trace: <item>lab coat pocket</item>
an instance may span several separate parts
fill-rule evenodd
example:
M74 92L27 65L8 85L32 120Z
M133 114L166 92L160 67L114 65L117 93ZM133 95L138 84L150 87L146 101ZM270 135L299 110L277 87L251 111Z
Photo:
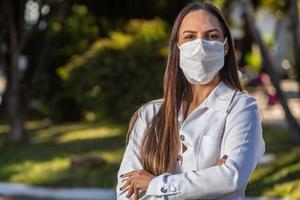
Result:
M198 148L198 152L197 159L198 169L202 169L210 167L215 165L216 161L219 159L220 155L220 149L221 141L221 137L211 136L210 134L206 134L202 136L201 141Z

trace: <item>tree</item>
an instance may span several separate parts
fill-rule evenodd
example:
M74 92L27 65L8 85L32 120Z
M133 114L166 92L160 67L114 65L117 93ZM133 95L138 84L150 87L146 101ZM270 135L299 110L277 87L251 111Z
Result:
M1 105L1 113L5 113L7 117L10 126L9 137L10 141L20 141L24 136L24 122L27 116L29 103L33 93L35 85L41 72L46 65L47 59L53 46L53 42L47 34L47 28L43 26L49 22L55 14L57 18L61 18L63 12L64 4L62 3L58 6L59 1L39 1L41 3L36 11L38 16L35 23L27 24L24 18L24 14L30 3L34 6L39 6L33 1L18 0L20 1L1 0L0 20L2 27L1 34L5 40L1 40L1 44L6 47L6 50L0 53L3 54L4 62L4 70L7 81L7 85ZM28 58L28 66L22 70L20 64L21 54L25 54ZM48 14L43 14L41 8L46 5L51 6L52 11Z
M294 42L293 41L294 47L293 45L294 50L294 54L296 77L299 84L300 84L300 58L298 54L300 51L300 38L299 19L299 11L298 4L297 0L290 0L290 12L291 26ZM300 95L300 90L299 93Z
M280 86L280 78L279 74L275 71L275 65L270 58L261 36L255 25L255 21L252 15L253 11L253 7L252 6L249 2L248 0L242 0L242 5L247 25L248 23L253 36L255 42L259 47L263 60L265 67L266 72L270 75L271 80L276 90L276 93L281 104L284 110L286 116L287 122L296 140L300 141L300 127L296 119L292 114L290 109L288 106L286 98L283 93Z
M7 87L4 98L5 105L7 106L6 109L8 116L9 123L11 124L11 140L18 140L21 136L23 132L23 116L18 114L21 106L18 101L20 92L20 86L19 82L20 78L20 72L18 68L18 62L20 55L20 42L21 32L17 32L20 30L23 23L23 18L25 3L25 1L14 1L3 0L1 3L1 21L3 26L2 33L4 35L7 51L4 56L6 60L5 65L5 69L7 80Z

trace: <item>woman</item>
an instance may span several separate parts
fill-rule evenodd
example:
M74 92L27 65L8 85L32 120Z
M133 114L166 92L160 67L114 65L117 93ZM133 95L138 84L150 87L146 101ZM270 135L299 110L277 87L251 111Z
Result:
M193 3L186 6L179 14L174 24L170 40L168 61L164 78L164 93L162 99L154 100L140 107L133 116L130 122L127 139L128 143L118 172L117 199L243 199L246 186L249 178L265 150L265 144L262 135L261 119L256 99L244 93L239 80L232 39L228 26L217 8L208 3Z

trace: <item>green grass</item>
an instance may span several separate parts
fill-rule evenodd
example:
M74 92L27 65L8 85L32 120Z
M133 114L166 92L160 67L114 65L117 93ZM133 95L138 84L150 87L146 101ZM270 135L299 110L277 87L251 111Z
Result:
M0 181L19 182L34 185L38 185L56 187L113 187L116 181L115 175L118 169L120 161L122 157L125 140L125 126L115 126L99 123L82 123L58 125L52 125L48 123L40 123L32 122L25 125L28 129L28 140L17 144L13 144L6 142L7 126L0 126ZM71 167L71 159L79 156L98 156L103 158L106 162L102 164L95 164L83 165L76 167Z
M288 130L284 128L272 127L264 127L264 136L266 143L266 153L271 153L275 155L275 159L270 163L258 166L253 174L247 187L246 193L249 196L258 196L258 195L274 197L281 197L300 198L300 145L295 142Z
M4 125L0 125L0 181L15 182L19 182L34 185L57 187L115 187L116 183L116 174L124 151L126 126L118 126L107 123L74 123L59 125L54 125L47 121L31 122L26 124L29 139L21 143L13 144L6 142L8 127ZM276 159L270 163L258 166L251 178L246 190L246 196L258 196L287 197L300 198L300 145L295 142L286 128L264 127L264 136L266 143L266 153L273 153ZM70 163L73 157L88 155L99 156L105 159L106 163L75 167L71 167Z

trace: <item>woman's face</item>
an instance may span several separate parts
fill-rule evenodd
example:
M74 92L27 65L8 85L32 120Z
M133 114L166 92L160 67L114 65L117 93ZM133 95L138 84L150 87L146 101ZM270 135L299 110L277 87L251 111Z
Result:
M218 40L222 42L224 41L224 35L222 27L220 23L216 17L207 11L200 9L201 10L193 11L189 12L183 19L180 26L179 30L179 34L178 43L182 44L186 42L201 38L201 39L212 40ZM227 54L228 48L228 44L226 41L225 48L225 54Z

